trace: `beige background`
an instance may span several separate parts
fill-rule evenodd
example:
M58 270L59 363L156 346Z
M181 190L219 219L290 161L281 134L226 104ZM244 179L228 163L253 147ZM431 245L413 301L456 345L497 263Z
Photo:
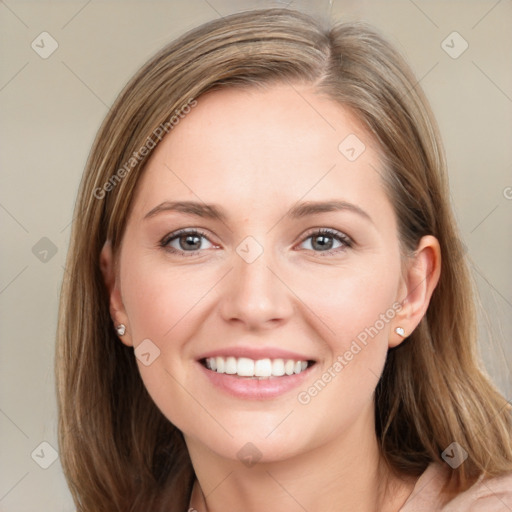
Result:
M1 72L0 79L0 128L1 132L0 219L2 227L2 263L0 273L1 356L0 363L0 511L74 511L58 459L46 469L39 466L52 462L51 448L40 443L47 442L56 449L56 407L54 393L53 360L58 298L76 191L93 137L114 98L134 71L161 46L179 34L203 22L241 9L273 4L269 2L221 0L153 1L70 1L64 2L7 0L0 3ZM449 161L452 198L482 302L482 356L489 371L507 398L512 399L512 270L511 266L512 240L512 1L434 1L418 0L349 2L334 0L332 15L338 19L365 19L381 28L409 59L432 103L442 131ZM455 60L440 45L455 30L470 44L467 50ZM30 45L45 30L59 43L56 51L44 60ZM328 2L296 2L291 4L329 10ZM448 40L454 51L461 49L462 39Z

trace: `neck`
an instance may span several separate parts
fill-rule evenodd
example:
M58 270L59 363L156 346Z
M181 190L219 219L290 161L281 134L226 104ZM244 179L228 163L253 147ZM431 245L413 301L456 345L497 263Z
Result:
M191 505L198 512L221 512L227 510L243 510L247 512L286 510L292 512L315 511L330 512L351 512L355 510L359 512L397 512L412 491L414 479L398 477L388 470L382 459L374 429L363 428L372 424L365 420L355 426L345 435L336 437L333 441L319 445L308 452L283 460L261 463L246 468L241 462L223 458L210 451L195 445L190 439L187 443L199 484L193 494Z

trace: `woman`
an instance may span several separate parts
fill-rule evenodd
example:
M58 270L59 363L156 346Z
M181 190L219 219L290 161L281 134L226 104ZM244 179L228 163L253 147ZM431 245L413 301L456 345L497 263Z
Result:
M391 46L368 26L345 23L326 30L304 14L276 9L237 14L200 26L166 47L138 72L117 99L97 135L81 185L61 301L57 354L60 447L63 467L79 511L125 511L330 510L334 511L509 510L512 506L512 444L510 407L477 365L475 314L468 272L450 207L443 151L432 114L409 68Z

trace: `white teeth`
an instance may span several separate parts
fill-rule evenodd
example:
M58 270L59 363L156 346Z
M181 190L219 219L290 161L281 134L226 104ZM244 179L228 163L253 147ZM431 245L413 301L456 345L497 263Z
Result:
M225 373L228 374L233 374L237 373L237 362L235 358L233 357L228 357L225 362Z
M258 360L255 362L254 369L254 375L258 377L270 377L272 374L272 363L270 359L261 359L263 360Z
M225 371L225 362L223 358L221 357L216 357L215 359L215 363L214 363L216 367L216 371L219 373L224 373ZM213 365L210 364L210 367L213 371ZM210 358L209 361L210 361L215 358Z
M254 370L255 364L254 360L246 358L239 358L238 360L237 371L236 373L240 376L250 377L254 376Z
M224 373L232 375L237 375L241 377L251 377L262 378L279 377L285 375L289 375L298 374L307 369L309 362L302 360L294 360L272 359L268 358L257 360L253 360L249 358L236 358L231 356L226 358L217 356L206 359L207 368L218 373Z
M283 376L285 373L285 368L283 359L276 359L272 361L272 375L275 376ZM307 367L307 363L306 361L306 365Z

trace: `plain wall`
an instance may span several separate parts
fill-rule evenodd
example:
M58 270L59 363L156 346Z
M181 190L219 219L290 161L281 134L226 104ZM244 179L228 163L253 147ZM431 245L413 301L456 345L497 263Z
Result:
M57 449L53 363L58 300L77 188L93 138L114 99L131 75L159 48L183 32L216 17L244 9L269 5L273 2L221 0L152 1L8 1L0 3L1 72L0 79L0 219L2 227L0 298L1 357L0 362L0 511L72 512L74 508L58 459L45 470L41 466L52 462L52 450L43 441ZM512 1L336 1L331 10L335 19L364 19L380 28L408 58L430 100L439 123L448 156L452 199L481 301L481 353L487 369L503 393L512 400L512 277L512 60ZM56 51L44 60L30 45L45 30L59 43ZM470 46L457 58L450 57L441 44L455 30ZM328 2L302 2L295 5L329 10ZM460 36L450 37L452 53L462 48ZM51 40L45 39L47 52Z

